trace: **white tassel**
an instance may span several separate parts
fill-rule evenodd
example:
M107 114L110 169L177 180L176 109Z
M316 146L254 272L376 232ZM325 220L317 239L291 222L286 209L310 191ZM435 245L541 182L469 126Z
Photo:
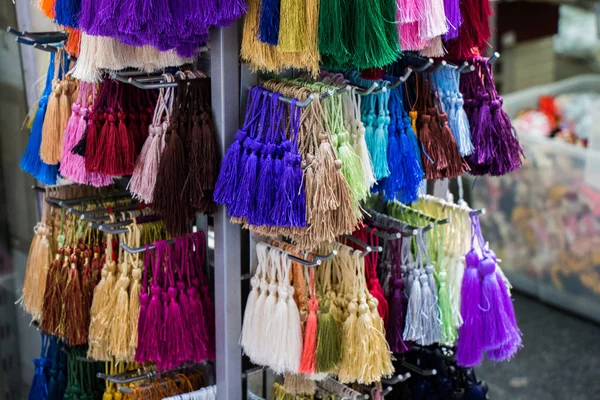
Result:
M431 273L428 271L420 276L420 281L422 286L421 290L422 296L422 310L423 342L419 344L428 345L441 342L443 338L441 327L440 314L439 307L437 301L437 295L436 284ZM434 270L432 266L430 270Z
M73 77L84 82L97 83L103 81L100 72L95 63L96 57L96 52L98 48L97 37L88 35L84 31L81 34L80 54L73 71Z
M288 372L298 372L301 361L303 346L303 339L300 314L297 306L293 298L294 288L288 284L289 295L287 299L288 319L287 323L288 327L286 349L285 348L286 360L286 368ZM291 267L291 261L285 256L284 261L286 272L286 276L289 276L289 271ZM286 283L290 280L286 278Z
M288 298L291 294L289 289L289 285L285 280L282 272L281 261L282 256L281 252L278 256L278 285L277 290L278 298L270 324L271 342L269 356L266 364L276 373L281 374L295 371L288 371L288 366L286 362L287 342L287 337L289 328L288 323Z
M425 40L430 40L440 36L448 32L448 28L444 8L444 4L443 0L423 0L424 10L419 25L419 37Z
M258 299L261 294L259 287L263 276L263 270L267 257L267 247L266 243L260 242L256 246L256 251L258 259L258 264L257 269L251 280L252 289L248 296L245 309L241 334L240 339L240 344L245 353L252 359L254 355L255 348L251 347L256 342L256 338L260 333L262 320L260 322L258 316L262 317L258 311L262 312L262 310L257 310Z
M258 364L265 365L270 365L270 361L273 353L274 337L280 327L273 324L277 301L277 297L278 287L276 279L276 267L277 257L280 256L280 251L275 248L271 248L269 255L269 266L267 267L268 275L268 295L265 300L264 304L262 320L262 330L257 347L256 360Z

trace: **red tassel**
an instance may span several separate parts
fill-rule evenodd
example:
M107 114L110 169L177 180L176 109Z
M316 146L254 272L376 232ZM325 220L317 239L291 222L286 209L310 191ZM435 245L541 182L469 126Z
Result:
M306 323L304 337L304 342L301 363L299 369L299 373L311 374L315 373L316 369L317 327L317 312L319 305L317 299L314 297L309 300L308 304L309 314Z
M42 319L41 326L44 331L51 333L57 336L63 336L63 326L61 326L61 320L63 318L63 309L65 288L68 277L70 249L63 249L63 256L61 256L60 249L48 275L47 280L46 293L42 313Z
M68 341L71 346L86 344L88 335L87 329L89 321L85 321L83 308L85 307L79 273L76 263L77 259L74 255L71 259L71 264L67 282L65 287L63 315L66 315L63 335Z

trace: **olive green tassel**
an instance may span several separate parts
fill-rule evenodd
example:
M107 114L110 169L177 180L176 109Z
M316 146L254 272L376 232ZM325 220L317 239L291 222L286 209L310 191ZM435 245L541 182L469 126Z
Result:
M329 302L322 300L322 305L318 316L317 331L317 351L316 370L318 373L327 372L331 372L335 370L339 364L342 352L342 336L340 328L335 320L329 311Z

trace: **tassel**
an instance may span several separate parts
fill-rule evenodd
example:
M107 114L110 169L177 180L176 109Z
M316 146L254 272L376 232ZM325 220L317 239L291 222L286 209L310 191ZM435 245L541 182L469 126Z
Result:
M247 157L245 164L243 162L243 156L241 166L243 169L243 173L241 177L236 202L233 208L229 210L230 215L234 217L247 217L249 214L251 205L254 201L256 193L258 173L260 169L258 164L259 159L258 155L262 149L262 145L257 141L247 138L250 142L250 145L245 148L252 150Z
M59 103L62 92L62 87L59 80L53 80L53 90L49 98L45 117L42 130L42 138L40 150L40 156L43 162L50 165L58 164L60 160L60 137L62 133L60 130L61 120Z
M74 346L84 344L87 342L88 333L87 326L89 322L85 317L85 313L83 308L86 304L83 300L83 295L79 272L77 269L76 260L72 259L68 279L66 284L65 291L63 315L67 316L64 331L64 337L68 340L69 344Z
M342 332L336 321L330 312L330 301L320 301L320 310L317 319L317 338L316 361L316 373L327 373L337 369L342 357Z
M435 38L431 39L427 45L419 52L422 57L431 57L435 58L442 57L446 54L446 52L443 45L441 36L436 36Z
M460 27L457 38L448 42L449 55L451 59L471 59L475 56L479 56L485 53L491 33L489 19L492 14L492 10L488 0L479 1L471 0L460 0L460 11L463 22Z
M124 262L121 267L121 275L116 284L115 290L118 292L114 311L114 320L111 325L110 340L110 349L116 360L129 361L129 339L131 334L128 330L129 324L129 292L128 292L130 281L128 274L128 267Z
M297 373L299 369L303 352L303 344L302 329L300 315L298 308L293 298L294 289L292 286L288 285L289 294L287 299L288 319L287 323L288 327L286 338L287 343L285 352L287 369L291 372ZM291 266L291 261L286 258L285 263L287 263L286 270L287 268L287 275Z
M420 278L422 289L421 287L422 299L422 325L424 328L423 343L419 344L428 345L442 342L443 338L440 324L438 300L436 284L432 274L433 267L428 265L426 268L426 273L422 274Z
M482 313L482 343L484 351L491 351L507 344L514 336L514 326L503 306L503 297L502 288L505 284L499 285L496 276L496 262L490 257L486 257L479 262L478 271L482 278L482 284L480 306Z
M447 24L448 28L448 32L444 36L444 40L447 41L457 38L459 34L459 30L463 22L460 7L460 0L444 0L444 10Z
M358 310L355 300L352 300L348 305L347 311L348 315L342 326L342 356L338 372L339 381L343 383L357 380L357 371L365 364L357 365L356 360L361 355L357 354L362 350L362 343L367 342L357 335L358 318L357 314Z
M375 176L377 180L387 177L390 173L388 166L387 154L388 140L387 130L384 128L385 120L384 109L388 105L384 103L383 97L380 96L378 100L379 104L379 114L377 118L377 127L374 132L373 140L369 149L373 163Z
M51 264L51 251L47 233L47 228L44 223L40 223L34 228L35 234L31 244L28 256L26 270L20 303L25 311L31 315L33 320L39 320L41 316L47 279L48 268Z
M108 327L106 319L106 315L111 309L111 305L114 304L112 294L116 281L115 273L116 271L116 265L112 258L111 239L107 239L107 244L106 261L102 271L102 277L95 289L90 313L91 317L89 332L89 344L88 357L101 360L109 358L106 349L106 339Z
M501 271L499 266L496 267L495 277L497 281L497 284L500 289L501 295L500 299L501 303L502 312L508 319L507 325L510 325L510 337L505 344L493 350L487 352L488 359L495 361L503 361L510 360L522 346L521 332L518 327L512 302L504 281L501 275Z
M374 67L383 67L394 62L400 54L400 47L398 43L398 38L395 27L396 0L384 0L372 2L360 3L357 2L351 6L357 8L354 14L354 29L352 30L354 34L354 51L350 51L352 55L352 64L361 69L366 69Z
M303 374L285 374L284 379L284 384L283 389L287 394L294 395L314 395L316 391L316 385L314 381Z
M308 8L302 0L281 0L280 17L279 31L278 48L281 52L302 52L306 50L307 46L305 33L307 32L307 27L306 12Z
M423 0L423 11L422 18L419 22L419 37L425 40L431 40L448 32L448 28L446 23L446 19L443 0ZM441 43L441 36L438 41Z
M46 377L44 371L48 366L49 363L47 358L43 357L38 357L33 360L35 370L28 397L29 400L47 400L48 391Z
M248 223L259 226L262 225L274 225L274 221L271 220L273 207L275 203L275 199L276 193L273 193L274 181L274 157L275 145L267 144L259 161L260 169L258 175L258 187L256 191L256 201L248 216ZM292 168L286 168L286 174L282 178L282 187L284 193L290 193L294 195L292 183ZM284 205L286 213L284 215L291 219L291 199L294 197L288 197L284 200L288 200ZM281 216L282 213L275 211L275 215ZM283 196L279 196L281 201Z
M167 231L173 236L181 236L189 230L190 206L182 201L182 190L185 184L186 170L186 163L182 141L178 133L173 130L161 158L159 169L153 196L153 209L163 217Z
M164 149L165 145L162 126L151 125L149 128L149 135L144 144L136 163L132 176L128 185L128 189L133 195L133 197L146 203L151 204L153 201L153 195L158 173L160 166L160 159Z
M370 375L364 378L364 382L379 382L385 376L390 376L394 371L394 367L392 363L392 355L388 344L385 337L385 329L384 322L378 312L378 306L376 298L368 298L368 305L373 323L374 328L371 335L371 348L372 356L370 356L376 360L371 359L370 362L373 367L370 370Z
M260 18L258 36L261 42L275 46L278 44L280 19L280 4L279 0L262 0L262 7L260 13Z
M253 363L258 363L258 360L261 356L258 350L261 340L260 328L266 326L263 321L265 304L268 293L268 283L265 276L261 276L259 282L260 292L257 296L253 310L248 308L250 303L250 296L248 299L244 320L241 342L244 353L251 359ZM248 319L246 322L246 315L248 315Z
M479 261L479 256L473 248L465 257L467 267L464 274L461 293L461 312L463 323L459 330L457 346L456 359L459 366L471 367L480 364L483 358L482 311L480 307L480 300L481 290L480 277L477 268Z
M259 292L259 287L262 279L258 272L252 277L250 282L252 288L247 298L242 327L240 342L245 354L249 356L252 359L254 355L254 346L256 342L256 336L259 328L256 324L256 319L258 319L261 314L262 309L257 308L263 304L266 296L262 296L263 292ZM264 297L259 301L260 296ZM258 244L257 246L257 253L258 251Z
M429 42L419 36L419 32L420 22L416 21L412 22L407 22L398 24L398 33L401 43L401 47L403 51L419 51L426 47ZM419 0L415 0L418 2Z
M351 51L350 47L351 43L348 39L347 35L352 32L344 26L345 22L345 14L344 10L348 9L349 1L345 0L324 0L319 2L319 15L321 16L318 20L318 51L328 60L332 60L328 64L335 66L346 66L351 60Z
M397 278L392 281L392 293L391 298L388 302L390 315L386 331L386 338L390 346L392 352L397 353L403 353L409 349L403 339L403 332L405 328L405 319L407 302L404 293L404 280Z
M342 165L342 173L351 189L355 199L359 201L365 199L369 193L367 188L363 179L363 169L360 158L354 151L348 142L349 136L347 132L343 131L338 134L339 145L337 153Z
M354 144L354 148L356 153L360 158L363 171L363 180L368 190L372 187L376 181L373 170L373 166L365 138L365 128L362 122L359 118L355 118L350 122L354 129L352 131L352 137Z
M167 344L164 348L163 354L159 363L159 368L164 369L170 369L178 365L178 361L185 361L186 357L184 345L185 340L183 330L182 311L177 301L177 289L173 287L169 287L168 292L169 303L165 311L164 321L165 327L164 338Z
M55 9L57 0L39 0L38 4L38 8L43 12L45 16L51 19L54 19L56 14Z
M422 298L420 281L417 273L413 273L411 277L408 278L413 280L412 281L408 298L408 304L405 327L403 335L403 341L410 341L421 342L423 339L423 328L421 318L422 309L421 308L423 303Z
M306 374L313 374L316 372L317 354L317 313L319 304L316 298L311 298L308 303L309 314L306 323L304 334L304 340L302 356L299 372Z
M438 294L438 299L443 337L443 342L450 345L456 341L457 335L456 327L454 323L451 304L446 280L446 272L442 270L438 274L439 289Z
M422 0L398 0L397 7L397 12L398 12L396 20L402 23L407 23L419 21L423 18L423 10L424 6Z
M43 330L49 333L55 334L58 330L60 318L60 314L62 303L62 297L64 286L62 259L66 251L61 247L56 255L55 259L50 266L47 276L46 290L44 294L44 300L42 310L42 317L40 325Z
M271 332L271 328L275 313L277 304L277 295L278 287L276 281L275 283L274 271L267 271L268 275L268 294L265 299L263 309L262 319L264 332ZM262 365L270 365L269 361L271 360L273 348L275 344L273 338L269 338L264 334L259 336L255 359ZM272 249L269 255L272 263L278 250L276 249ZM271 266L272 270L275 267Z

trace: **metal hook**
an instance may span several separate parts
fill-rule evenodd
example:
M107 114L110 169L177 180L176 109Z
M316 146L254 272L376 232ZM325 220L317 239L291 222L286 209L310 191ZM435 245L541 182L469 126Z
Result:
M399 383L403 382L407 380L412 376L410 372L406 372L405 374L399 374L392 377L388 379L382 379L381 382L387 385L395 385Z
M499 57L500 59L500 53L498 52L494 52L492 56L488 59L487 63L490 65L494 64L497 60Z
M380 83L374 82L373 83L370 88L369 88L365 90L357 90L357 92L356 93L361 96L366 96L372 94L374 90L378 88Z
M391 90L395 89L398 87L407 80L413 71L414 70L410 67L409 66L406 70L404 75L398 78L398 80L394 83L388 87Z
M426 64L421 67L417 68L413 68L414 72L423 72L433 65L434 64L434 60L432 58L428 58Z

